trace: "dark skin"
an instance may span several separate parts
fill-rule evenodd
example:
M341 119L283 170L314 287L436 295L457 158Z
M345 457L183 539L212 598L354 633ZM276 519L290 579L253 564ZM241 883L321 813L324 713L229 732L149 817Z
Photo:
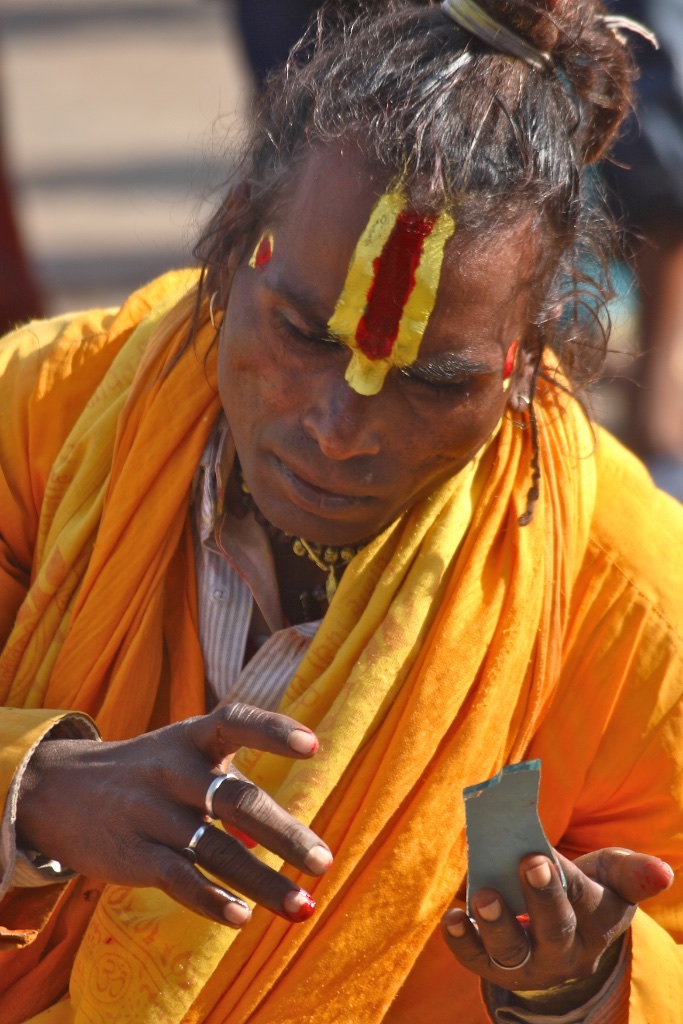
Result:
M582 1005L601 988L617 961L622 937L629 925L639 902L668 888L674 877L669 865L651 856L616 848L599 850L571 861L557 853L568 885L565 894L556 865L543 855L531 855L520 860L519 875L529 914L529 924L523 927L493 889L482 889L473 897L473 922L460 907L449 910L441 921L444 939L461 964L495 985L521 992L547 990L547 996L534 995L533 1001L519 999L541 1013L563 1014ZM510 966L523 962L531 943L531 959L517 970L499 970L491 959Z
M85 875L119 884L158 887L183 905L218 922L239 927L251 917L248 905L233 895L232 888L286 918L295 915L301 904L298 890L290 880L262 864L237 839L209 828L196 847L198 863L226 882L227 888L212 883L179 853L203 820L205 792L214 775L229 771L233 755L242 745L290 757L308 757L318 748L314 733L288 718L244 705L228 705L200 718L191 719L123 742L54 740L40 744L31 760L22 784L17 819L17 836L22 847L38 850ZM214 811L227 825L235 827L310 875L322 874L333 860L325 843L242 776L226 781L216 790Z
M402 372L392 368L379 394L369 397L357 394L343 379L349 356L347 345L328 341L327 324L343 286L354 248L387 181L369 175L359 158L328 151L308 159L273 225L274 257L262 271L248 266L248 253L233 257L224 286L228 298L221 330L218 382L245 478L262 513L278 528L320 544L355 544L373 535L469 462L494 431L510 399L528 392L530 370L522 358L510 392L502 390L502 373L506 350L524 331L533 275L525 226L478 245L455 236L448 246L436 300L416 362Z
M524 345L535 270L535 241L527 222L479 241L455 234L447 248L435 304L416 362L403 372L392 367L379 395L359 396L343 379L350 354L342 339L328 339L326 326L341 292L354 247L388 181L368 170L357 152L330 148L311 155L303 164L273 223L262 226L275 235L273 258L263 270L248 266L249 252L234 253L223 279L224 312L219 339L219 390L246 481L262 513L279 529L327 545L355 544L373 535L469 462L490 437L508 407L518 409L531 387L532 358ZM91 876L132 885L156 885L201 914L238 926L249 918L245 905L228 895L231 887L280 914L294 911L298 892L287 879L260 864L233 838L206 834L198 844L199 862L224 880L226 889L207 882L179 853L201 820L203 798L213 774L225 769L241 744L290 756L313 756L314 734L288 719L238 705L119 744L56 740L41 744L31 762L19 803L18 826L20 842ZM547 989L566 982L565 1005L583 1001L586 991L573 980L589 978L589 988L601 984L607 957L629 925L636 901L666 888L671 874L656 858L604 850L566 866L570 889L566 896L552 871L548 881L536 887L526 874L549 863L533 856L520 862L531 918L532 957L519 973L493 969L488 955L513 966L524 958L528 942L518 922L500 902L491 890L474 895L475 927L456 908L444 918L444 938L465 968L508 989ZM300 869L322 874L332 860L323 842L245 779L219 787L216 812ZM285 549L276 560L281 592L322 582L320 571ZM522 343L508 391L503 389L503 368L509 345L518 337ZM648 870L649 889L641 889L644 866Z

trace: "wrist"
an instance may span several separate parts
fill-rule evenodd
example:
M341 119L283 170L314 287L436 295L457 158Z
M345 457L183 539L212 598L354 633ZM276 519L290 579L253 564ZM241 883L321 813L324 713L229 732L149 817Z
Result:
M603 953L594 972L590 977L582 979L570 979L562 984L548 989L527 991L516 991L511 993L511 1003L533 1012L559 1016L576 1010L598 994L613 973L621 957L624 938L623 934L612 944Z

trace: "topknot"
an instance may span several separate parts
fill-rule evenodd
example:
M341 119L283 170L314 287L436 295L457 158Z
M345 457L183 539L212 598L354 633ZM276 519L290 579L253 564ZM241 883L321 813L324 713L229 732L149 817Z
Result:
M533 0L480 0L481 5L494 17L519 33L538 49L551 55L561 82L575 98L578 111L576 139L584 163L591 164L606 155L631 107L634 65L628 48L606 19L607 12L603 5L595 0L546 0L540 3Z

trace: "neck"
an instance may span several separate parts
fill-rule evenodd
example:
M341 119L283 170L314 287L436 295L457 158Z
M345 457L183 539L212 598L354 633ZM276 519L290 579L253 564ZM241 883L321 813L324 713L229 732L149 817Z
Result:
M285 532L272 525L259 510L242 475L241 469L236 462L239 501L245 509L251 512L267 532L271 544L283 611L291 623L315 620L323 616L335 592L342 574L351 560L369 541L340 547L329 545L319 545Z

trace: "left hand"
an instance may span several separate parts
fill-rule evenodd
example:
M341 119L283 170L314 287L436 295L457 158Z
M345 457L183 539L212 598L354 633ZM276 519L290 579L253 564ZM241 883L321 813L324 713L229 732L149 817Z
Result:
M611 970L600 970L602 956L628 929L638 903L668 888L674 878L671 868L658 858L617 848L606 848L580 857L573 863L557 853L567 881L566 894L555 864L543 855L528 855L520 861L519 872L529 914L528 925L521 924L493 889L481 889L471 900L475 921L471 922L463 910L454 908L445 913L442 923L444 938L452 952L464 967L497 986L510 990L546 990L569 985L563 1004L572 1009L571 982L579 982L578 1006L601 987ZM511 967L520 963L519 969L501 970L493 961ZM586 979L595 979L595 985L586 987Z

